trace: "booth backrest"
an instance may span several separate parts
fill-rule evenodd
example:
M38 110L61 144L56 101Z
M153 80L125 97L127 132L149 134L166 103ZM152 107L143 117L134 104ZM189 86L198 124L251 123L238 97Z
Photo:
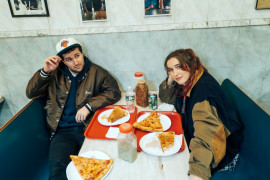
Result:
M45 113L44 109L45 101L41 99L32 100L32 101L10 120L4 125L0 129L0 157L1 155L0 164L0 180L48 180L49 174L48 162L49 146L49 134L47 128L45 117Z
M0 128L0 154L1 158L0 163L0 180L11 180L15 179L24 180L48 180L49 174L48 164L49 144L49 135L46 124L46 117L44 109L45 101L42 99L37 99L32 101L10 120L5 125ZM234 84L228 79L223 81L221 86L228 99L236 111L239 118L244 123L244 140L241 146L240 157L234 172L224 171L226 172L218 172L211 178L214 180L265 179L269 179L270 161L270 145L269 140L270 116L263 110L244 93Z
M227 179L231 180L238 179L269 179L270 161L270 144L269 142L270 116L243 92L233 83L229 79L225 79L221 86L229 101L236 111L239 118L244 124L244 140L241 146L240 156L239 161L235 169L235 171L231 172L226 171L224 172L219 172L214 175L212 179L216 180L221 179Z

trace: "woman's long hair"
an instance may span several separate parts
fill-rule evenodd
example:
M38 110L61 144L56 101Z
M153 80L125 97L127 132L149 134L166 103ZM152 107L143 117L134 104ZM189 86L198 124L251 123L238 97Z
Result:
M207 71L207 70L201 63L198 57L197 57L192 49L179 49L170 53L166 58L164 64L165 69L167 72L168 75L168 70L167 63L171 58L175 58L179 61L180 67L181 65L182 70L190 72L190 76L186 83L183 85L178 86L177 95L179 95L186 96L192 87L193 82L195 78L195 74L196 70L200 69L201 67Z

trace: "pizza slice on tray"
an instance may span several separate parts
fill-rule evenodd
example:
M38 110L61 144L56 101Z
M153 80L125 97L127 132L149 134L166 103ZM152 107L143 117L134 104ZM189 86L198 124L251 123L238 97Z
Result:
M157 134L158 138L160 142L161 148L163 152L167 150L174 145L174 141L175 133L174 131L170 131L168 132L164 132Z
M112 165L113 161L113 159L105 160L92 158L88 158L74 155L70 155L70 157L72 160L76 168L83 180L100 180L110 169Z
M143 120L139 122L136 122L132 125L136 128L146 131L163 131L163 129L162 125L160 121L160 118L156 111L152 111L150 115L146 118Z
M113 109L113 110L108 118L108 122L111 122L112 123L121 118L125 116L126 114L127 116L127 112L123 109L117 106Z

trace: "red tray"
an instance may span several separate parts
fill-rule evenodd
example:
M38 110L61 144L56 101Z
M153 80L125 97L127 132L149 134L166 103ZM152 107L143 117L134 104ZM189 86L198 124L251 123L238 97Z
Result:
M116 140L113 138L108 138L105 136L110 127L119 127L119 125L110 126L106 126L102 125L98 122L98 118L99 114L106 110L111 109L112 109L116 106L118 106L124 109L126 109L126 106L124 105L110 105L103 108L98 109L95 113L92 119L85 132L84 131L84 135L86 138L95 139L107 139ZM130 113L130 120L127 122L133 124L134 121L135 123L137 112L137 107L135 107L135 109L134 113Z
M184 134L183 133L181 118L180 114L176 112L166 111L157 111L157 113L166 115L167 116L171 119L171 127L166 131L174 131L176 135ZM152 132L143 131L138 129L135 129L135 134L137 137L137 150L142 151L139 144L141 138L145 135ZM184 141L184 137L183 135L182 141L182 145L179 151L177 152L179 152L183 151L185 147ZM150 111L142 111L138 113L137 118L138 118L142 115L146 113L152 112Z

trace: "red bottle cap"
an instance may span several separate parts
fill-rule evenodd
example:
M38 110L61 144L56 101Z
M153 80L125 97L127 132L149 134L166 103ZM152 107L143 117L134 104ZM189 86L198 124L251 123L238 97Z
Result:
M124 123L119 126L119 131L122 133L128 133L132 131L133 127L130 123Z
M142 77L143 73L141 72L135 72L135 77Z

